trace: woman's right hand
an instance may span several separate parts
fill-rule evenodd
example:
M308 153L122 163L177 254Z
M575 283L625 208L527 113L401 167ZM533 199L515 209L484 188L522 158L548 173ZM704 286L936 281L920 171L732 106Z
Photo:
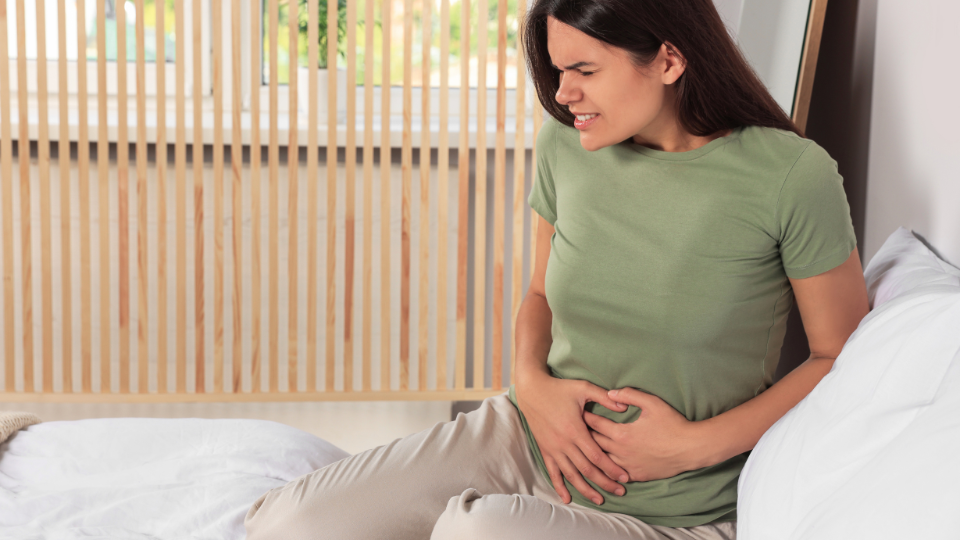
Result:
M623 412L627 407L610 399L606 390L583 380L558 379L546 373L539 373L524 378L522 386L519 381L515 387L515 395L519 406L539 447L554 488L565 504L573 500L563 481L564 477L582 494L599 505L603 502L603 496L585 481L584 476L608 492L623 495L626 489L616 481L625 482L629 479L627 472L615 463L595 442L583 418L585 403L595 402L614 411Z

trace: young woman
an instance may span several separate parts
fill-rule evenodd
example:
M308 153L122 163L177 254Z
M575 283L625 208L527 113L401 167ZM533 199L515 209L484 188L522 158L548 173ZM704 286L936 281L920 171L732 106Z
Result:
M343 460L264 494L246 515L248 538L423 539L733 539L736 535L737 481L750 451L768 428L812 390L830 368L845 342L868 311L867 296L849 210L836 164L818 144L804 138L763 87L728 34L711 0L537 0L522 24L523 45L540 101L551 116L537 138L538 167L528 202L540 217L535 269L516 323L516 373L509 393L485 400L480 409L433 428ZM788 313L796 300L813 354L805 363L773 385Z

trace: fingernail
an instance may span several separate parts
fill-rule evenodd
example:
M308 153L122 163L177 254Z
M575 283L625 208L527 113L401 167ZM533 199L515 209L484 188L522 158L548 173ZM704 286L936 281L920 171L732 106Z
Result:
M614 492L619 496L620 496L624 495L625 491L623 488L619 488Z
M611 397L615 397L617 395L618 391L616 390L610 390L608 393Z
M593 499L593 501L595 504L600 505L602 504L602 499L598 498Z
M629 479L627 475L622 475L618 478L622 482L627 482Z

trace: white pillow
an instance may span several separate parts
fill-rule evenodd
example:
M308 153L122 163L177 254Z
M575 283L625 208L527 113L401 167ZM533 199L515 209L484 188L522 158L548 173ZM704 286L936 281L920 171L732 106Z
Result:
M891 235L864 271L873 309L847 341L833 368L810 394L769 429L754 448L740 476L738 487L738 539L751 540L953 538L960 536L960 342L960 270L948 265L903 227Z

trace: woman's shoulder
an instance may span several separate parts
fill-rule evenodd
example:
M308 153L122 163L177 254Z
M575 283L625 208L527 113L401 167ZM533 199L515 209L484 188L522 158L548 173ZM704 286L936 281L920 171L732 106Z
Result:
M787 165L791 165L795 163L802 157L807 161L833 162L828 153L813 140L802 137L791 131L776 128L761 126L743 126L738 147L748 156L752 159L769 162L777 162Z

